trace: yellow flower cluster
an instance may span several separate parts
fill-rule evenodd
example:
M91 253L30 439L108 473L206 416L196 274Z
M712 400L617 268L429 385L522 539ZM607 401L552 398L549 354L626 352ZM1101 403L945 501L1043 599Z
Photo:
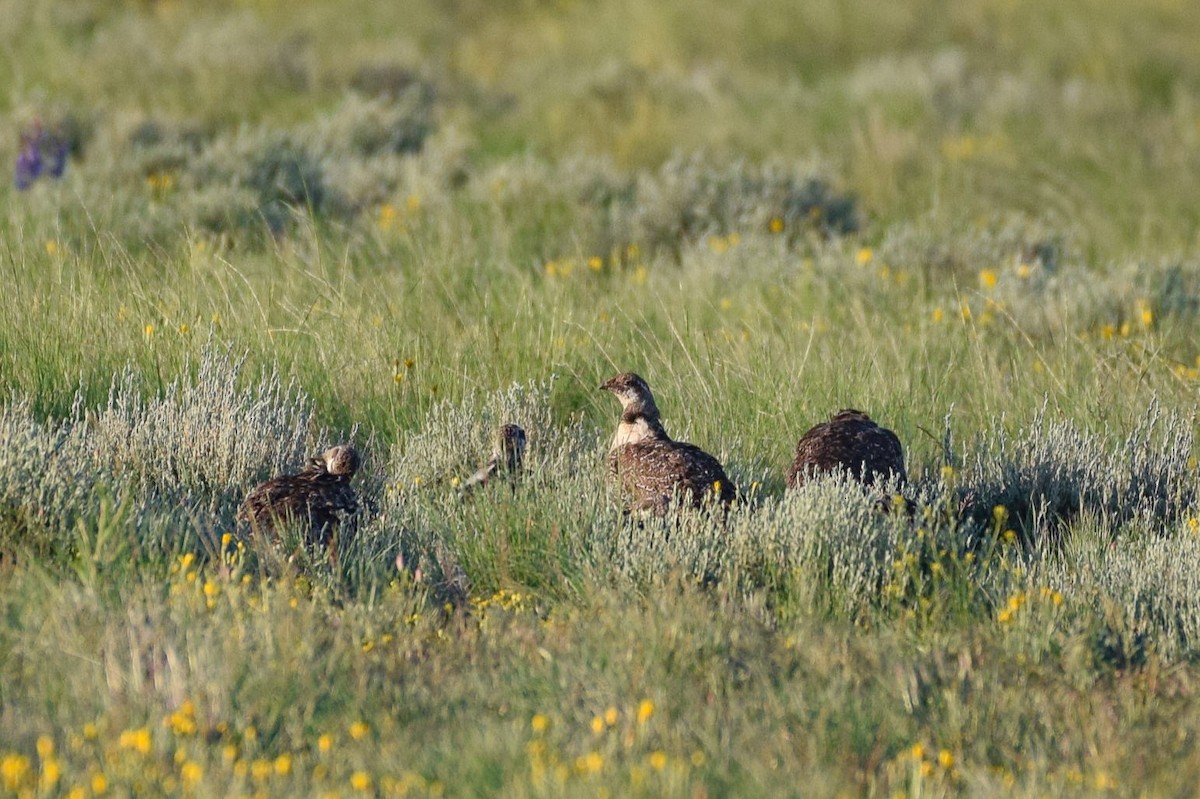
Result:
M741 242L741 236L735 232L725 236L712 235L708 237L707 242L709 249L716 254L723 254L735 247Z
M379 207L377 215L377 226L381 231L388 232L394 231L404 233L407 229L407 223L420 211L422 204L420 196L415 194L409 194L405 200L402 208L392 203L386 203Z
M569 756L557 748L561 736L550 734L557 725L547 713L534 713L529 722L532 735L525 748L530 760L530 772L536 784L552 779L561 786L573 778L584 779L603 772L626 769L634 786L640 785L648 777L658 772L685 773L689 767L700 767L707 761L704 752L698 750L677 757L660 748L647 748L654 739L656 705L652 699L644 698L632 707L624 709L611 705L594 713L586 722L590 743L586 750ZM564 727L567 740L575 740L568 729Z
M175 734L181 736L188 736L195 735L197 731L194 703L190 700L185 700L176 711L163 718L163 726L169 729Z
M1030 592L1020 591L1008 597L1004 607L997 614L997 622L1003 625L1012 623L1030 600ZM1036 596L1041 602L1055 608L1060 607L1064 601L1063 595L1057 590L1047 587L1042 587L1037 591Z
M951 749L943 748L935 750L918 742L897 754L890 763L889 770L897 780L909 783L911 795L920 795L924 793L921 787L926 781L936 785L944 781L958 781L958 776L955 766L957 759Z
M1112 340L1118 338L1128 338L1138 331L1149 331L1155 326L1156 315L1149 301L1143 298L1138 298L1135 302L1131 314L1120 322L1106 323L1099 328L1098 335L1103 340ZM1200 358L1197 365L1200 366Z

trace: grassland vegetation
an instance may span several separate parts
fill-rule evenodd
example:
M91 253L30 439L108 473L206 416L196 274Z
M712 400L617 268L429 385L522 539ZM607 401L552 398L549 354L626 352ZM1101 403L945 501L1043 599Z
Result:
M1200 168L1200 14L1175 0L941 3L493 2L0 2L1 158L13 167L0 228L0 795L754 796L1189 795L1199 779L1200 511L1196 405L1200 376L1200 224L1193 185ZM628 518L606 467L616 408L598 383L628 369L651 381L668 430L719 458L743 498L724 519L680 510L660 520ZM343 440L360 450L359 507L335 563L294 535L254 537L235 518L247 490ZM869 497L850 479L828 479L789 493L783 481L798 435L843 406L864 409L904 441L910 481ZM463 496L456 486L487 459L496 428L517 423L529 433L524 471Z

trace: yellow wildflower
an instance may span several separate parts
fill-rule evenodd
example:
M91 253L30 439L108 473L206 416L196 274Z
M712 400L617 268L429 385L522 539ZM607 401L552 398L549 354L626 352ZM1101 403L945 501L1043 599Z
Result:
M860 266L864 266L871 262L874 257L873 249L869 247L863 247L858 250L855 256L856 263Z
M183 764L181 768L180 775L182 780L185 785L194 785L199 782L203 775L203 769L201 765L193 761L188 761Z
M57 761L51 757L43 761L41 765L41 785L43 790L48 791L54 787L59 781L61 774L61 769Z
M379 208L378 221L379 228L386 230L392 227L397 217L397 210L392 204L385 204Z
M949 769L953 766L955 759L952 753L948 749L943 749L939 752L938 761L943 769Z
M997 284L998 280L998 276L996 271L992 269L985 269L980 271L979 275L980 281L985 289L993 289Z
M784 220L778 216L774 216L769 220L768 227L771 234L780 234L784 229Z
M590 774L598 772L603 766L604 759L602 755L596 752L591 752L586 755L576 758L574 765L577 773L584 774Z
M372 781L370 775L363 771L355 771L350 778L351 787L360 792L366 792L370 790L372 785Z
M667 764L668 759L666 753L660 750L656 750L649 755L648 760L650 766L657 771L661 771Z
M9 791L16 792L23 782L30 769L30 761L26 756L15 753L9 753L0 759L0 780Z
M639 724L646 723L653 714L655 710L655 706L652 700L648 699L643 699L639 704L636 717Z
M151 736L148 728L143 727L139 729L123 731L119 736L118 741L118 746L123 749L133 750L142 754L148 754L151 749Z
M530 724L534 733L540 734L545 732L550 727L550 721L548 717L543 714L537 713L532 716Z
M45 759L49 758L54 754L55 748L54 742L52 738L46 735L38 736L36 743L36 750L40 758Z
M606 724L611 727L616 725L619 719L619 713L617 708L611 706L605 711L604 718Z

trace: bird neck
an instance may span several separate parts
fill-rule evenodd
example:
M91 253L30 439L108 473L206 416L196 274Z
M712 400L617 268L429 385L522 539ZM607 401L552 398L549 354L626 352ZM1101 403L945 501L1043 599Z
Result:
M630 413L628 409L622 416L611 446L610 451L626 445L636 444L648 440L670 440L657 415L651 416L641 413Z
M653 420L658 420L660 415L652 395L647 392L641 394L627 395L620 397L622 404L622 418L631 420L638 416L643 416Z

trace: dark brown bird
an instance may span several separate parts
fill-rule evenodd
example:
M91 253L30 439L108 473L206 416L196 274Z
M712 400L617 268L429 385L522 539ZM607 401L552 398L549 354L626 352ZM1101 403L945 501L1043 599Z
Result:
M501 471L512 478L521 470L527 441L525 431L518 425L509 423L502 426L497 432L493 454L489 461L461 484L460 489L465 493L478 486L484 485Z
M907 481L901 443L893 432L876 424L866 413L851 409L844 409L835 414L830 420L814 426L803 435L797 445L795 457L787 475L787 487L792 488L799 487L812 477L841 470L871 487L895 474L901 484Z
M329 548L331 557L335 557L336 535L342 518L358 511L357 496L349 482L360 465L360 456L351 445L337 445L311 459L301 472L274 478L259 485L248 494L239 510L238 519L251 525L254 530L278 534L285 525L294 524L300 526L307 545Z
M622 416L609 453L610 469L632 498L631 509L664 513L676 493L695 508L715 499L727 504L735 499L736 490L717 459L694 445L671 439L664 429L650 389L639 375L627 371L610 379L599 388L612 392L622 404Z

